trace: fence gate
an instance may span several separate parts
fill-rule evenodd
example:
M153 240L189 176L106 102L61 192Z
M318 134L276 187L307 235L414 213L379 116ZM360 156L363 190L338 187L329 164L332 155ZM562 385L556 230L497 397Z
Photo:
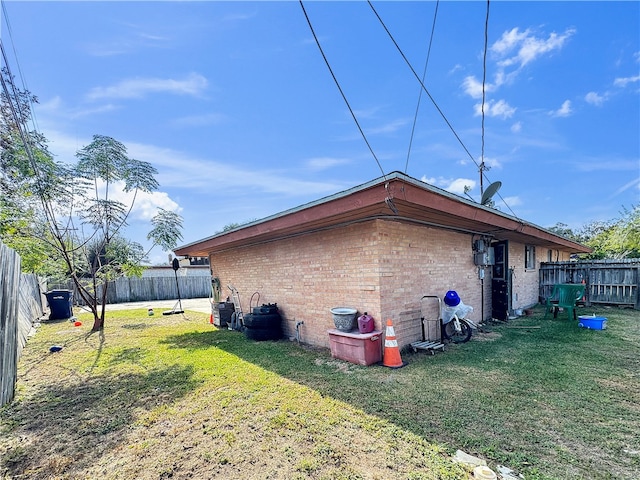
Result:
M593 304L606 304L624 306L630 306L640 310L640 259L627 259L625 260L601 260L570 262L554 262L542 263L540 267L540 276L539 293L541 301L550 295L554 284L563 283L585 283L585 305L589 306Z

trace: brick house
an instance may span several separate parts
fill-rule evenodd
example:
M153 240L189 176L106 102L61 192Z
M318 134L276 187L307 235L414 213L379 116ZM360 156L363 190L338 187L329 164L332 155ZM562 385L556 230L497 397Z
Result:
M392 319L400 347L422 338L420 317L437 319L437 301L421 300L424 295L444 296L447 290L456 290L465 304L474 307L471 319L505 318L515 310L538 303L539 261L568 260L573 253L588 253L588 248L523 220L442 190L398 172L394 173L336 194L180 247L174 252L180 256L208 256L212 275L218 278L225 291L229 283L239 290L243 312L249 312L251 295L258 291L260 303L277 303L283 316L286 335L294 337L296 322L304 322L299 331L302 342L319 346L329 347L328 329L335 328L330 310L334 307L351 307L374 316L377 329L383 330L387 319Z

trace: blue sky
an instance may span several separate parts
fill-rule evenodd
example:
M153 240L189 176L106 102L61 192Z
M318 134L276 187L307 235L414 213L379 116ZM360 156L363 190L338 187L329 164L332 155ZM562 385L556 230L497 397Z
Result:
M490 2L487 34L484 135L481 114L486 2L372 2L375 10L415 72L421 77L433 101L423 92L418 109L421 85L367 2L304 2L306 12L328 61L374 153L366 145L319 51L299 2L60 2L2 1L1 35L11 70L40 101L34 107L36 126L49 140L50 150L62 161L74 161L76 151L89 143L94 134L108 135L125 144L131 157L150 162L157 168L161 191L140 201L127 236L145 245L147 220L158 206L177 211L184 217L183 244L207 237L229 225L262 218L398 171L461 195L466 184L473 199L480 199L479 172L484 137L485 183L502 181L497 207L546 228L564 222L574 229L594 220L609 220L640 201L640 2ZM156 250L151 256L152 263L166 262L166 254Z

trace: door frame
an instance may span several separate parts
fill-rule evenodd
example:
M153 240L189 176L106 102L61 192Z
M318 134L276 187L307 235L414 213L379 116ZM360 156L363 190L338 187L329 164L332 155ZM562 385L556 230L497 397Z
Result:
M492 268L492 290L491 294L492 300L492 314L494 310L494 297L499 294L496 288L496 281L502 281L506 283L505 302L507 308L505 321L509 318L513 308L512 299L513 283L513 271L509 266L509 240L503 240L492 243L494 250L494 264Z

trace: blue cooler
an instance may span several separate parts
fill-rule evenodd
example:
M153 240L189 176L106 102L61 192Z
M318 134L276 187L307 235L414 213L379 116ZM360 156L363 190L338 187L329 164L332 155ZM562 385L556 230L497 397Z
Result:
M602 330L607 328L607 318L603 317L595 316L578 316L579 321L578 326L584 328L598 330Z

